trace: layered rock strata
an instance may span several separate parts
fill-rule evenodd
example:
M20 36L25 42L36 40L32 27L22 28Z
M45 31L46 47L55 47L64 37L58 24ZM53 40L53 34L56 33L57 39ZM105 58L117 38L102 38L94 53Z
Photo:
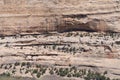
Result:
M49 31L55 31L62 32L72 30L78 30L97 31L105 31L120 32L120 14L120 1L118 0L94 0L0 0L0 34L3 35L11 35L27 33L37 33Z

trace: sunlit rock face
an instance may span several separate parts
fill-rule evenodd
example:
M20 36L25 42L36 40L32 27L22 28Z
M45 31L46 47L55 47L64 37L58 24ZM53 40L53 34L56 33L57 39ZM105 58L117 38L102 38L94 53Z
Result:
M120 1L118 0L0 0L0 34L3 35L9 35L29 33L37 33L49 31L56 31L61 32L75 30L97 31L103 31L120 32Z

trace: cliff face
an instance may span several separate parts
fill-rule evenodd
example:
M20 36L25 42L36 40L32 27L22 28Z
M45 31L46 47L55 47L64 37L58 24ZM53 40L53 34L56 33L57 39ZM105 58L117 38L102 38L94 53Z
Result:
M120 14L120 1L118 0L75 0L0 0L0 34L3 35L11 35L23 33L37 33L47 31L57 31L61 32L71 30L79 30L98 31L107 31L120 32Z
M37 69L37 65L43 65L45 70L45 65L48 66L45 76L41 74L41 78L49 75L48 72L55 69L57 70L52 72L58 72L57 68L69 68L75 66L83 73L83 69L86 70L93 70L95 74L96 71L102 73L105 71L109 74L105 75L112 79L117 78L120 80L120 25L120 0L0 0L0 75L4 73L6 74L10 73L12 76L31 77L37 78L36 74L32 74L35 69L38 73L42 74L43 73L42 69ZM71 77L67 79L73 78L73 80L84 80L80 78L83 78L87 76L87 73L81 77L74 76L74 75L79 75L77 70L65 75L65 79L70 74ZM37 34L37 33L53 31L63 32L66 31L70 31L72 30L86 30L84 31L77 31L62 33L57 33L57 32L46 34ZM90 33L85 31L104 31L119 32L119 33L102 33L94 32ZM56 76L59 76L60 73L55 73ZM16 63L21 65L15 67ZM50 80L48 79L40 79L43 80ZM24 34L22 35L16 35L18 34ZM77 73L71 73L75 71ZM29 63L24 63L25 62L31 62ZM41 73L37 71L42 71ZM52 80L54 78L54 74ZM22 66L25 65L27 66Z

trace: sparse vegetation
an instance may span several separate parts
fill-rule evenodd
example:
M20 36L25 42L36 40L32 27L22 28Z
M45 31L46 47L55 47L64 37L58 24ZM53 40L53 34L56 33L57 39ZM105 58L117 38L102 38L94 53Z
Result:
M95 72L91 70L84 69L80 69L74 66L70 66L67 68L62 68L53 66L55 67L51 67L45 66L38 64L36 64L36 68L35 69L29 68L33 66L30 66L28 69L27 66L33 64L31 63L26 62L18 63L18 62L13 64L16 66L13 67L18 67L20 66L20 64L24 66L24 68L21 67L20 70L21 71L23 72L20 72L22 75L24 70L24 74L33 73L31 74L36 74L36 78L40 78L42 75L46 74L46 71L49 70L50 75L51 75L55 74L60 76L63 77L77 77L80 78L78 77L83 78L86 80L112 80L108 77L105 76L109 73L106 71L102 73L96 72ZM11 71L13 72L10 72L8 68L8 71L8 72L1 74L0 76L8 76L8 77L14 74L16 74L16 70L17 72L16 68L13 68L13 70L11 66ZM118 79L112 79L115 80L120 80ZM3 66L4 66L4 64L0 64ZM11 65L12 65L12 64L8 64ZM19 63L19 66L18 65ZM28 65L25 65L26 64Z
M110 49L114 47L115 48L117 47L119 49L120 42L119 40L120 34L116 33L102 33L98 34L98 33L93 34L89 33L78 33L80 32L74 33L70 32L63 35L65 36L64 38L68 38L64 40L66 40L67 41L61 40L63 37L59 36L58 38L54 38L56 39L55 42L50 42L47 45L46 43L44 44L32 45L32 48L37 47L37 51L39 54L39 50L42 49L47 49L49 52L52 51L67 53L74 54L72 55L76 56L76 54L84 54L88 52L91 52L93 54L97 54L97 56L101 57L103 55L107 55L104 53L110 53ZM27 58L31 58L27 60L30 62L17 62L9 64L1 64L0 67L2 69L6 69L4 70L9 72L8 73L4 72L4 73L0 75L4 76L2 75L10 76L15 75L18 71L18 73L27 75L28 74L32 74L30 75L37 77L35 78L39 78L48 72L49 72L50 75L55 75L53 74L63 77L71 77L84 78L86 80L112 80L106 76L109 72L106 71L102 73L96 72L91 70L83 69L79 69L79 67L72 66L71 64L68 66L64 68L60 65L56 63L54 66L55 67L48 66L44 66L40 64L36 64L31 62L30 61L35 59L37 61L37 59L33 58L40 56L33 53L30 53L30 55L27 54ZM23 49L23 50L27 47L25 45L24 48L23 47L19 47L19 49ZM42 52L43 54L49 56L46 52ZM34 38L38 38L39 36L35 35L37 36L33 36ZM25 36L21 36L22 38L27 37ZM92 39L96 40L93 43ZM11 55L16 57L18 55ZM74 37L75 39L72 42L72 40ZM120 80L120 79L112 79L115 80ZM4 55L1 55L1 59L3 56ZM60 42L56 42L57 40ZM108 41L111 40L111 42ZM103 47L102 48L102 49L99 48ZM56 54L55 56L57 56ZM95 56L96 58L96 55ZM29 56L31 57L28 57ZM39 61L39 58L38 60ZM67 59L66 60L67 62Z
M8 72L3 72L5 73L0 74L0 76L7 76L8 77L12 75Z

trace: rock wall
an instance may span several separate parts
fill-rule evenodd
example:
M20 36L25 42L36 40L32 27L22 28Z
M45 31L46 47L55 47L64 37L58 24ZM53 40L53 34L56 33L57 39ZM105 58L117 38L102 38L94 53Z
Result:
M47 31L57 31L61 32L69 30L79 30L98 31L107 31L120 32L120 0L0 0L0 34L3 35L11 35L25 33L37 33Z

